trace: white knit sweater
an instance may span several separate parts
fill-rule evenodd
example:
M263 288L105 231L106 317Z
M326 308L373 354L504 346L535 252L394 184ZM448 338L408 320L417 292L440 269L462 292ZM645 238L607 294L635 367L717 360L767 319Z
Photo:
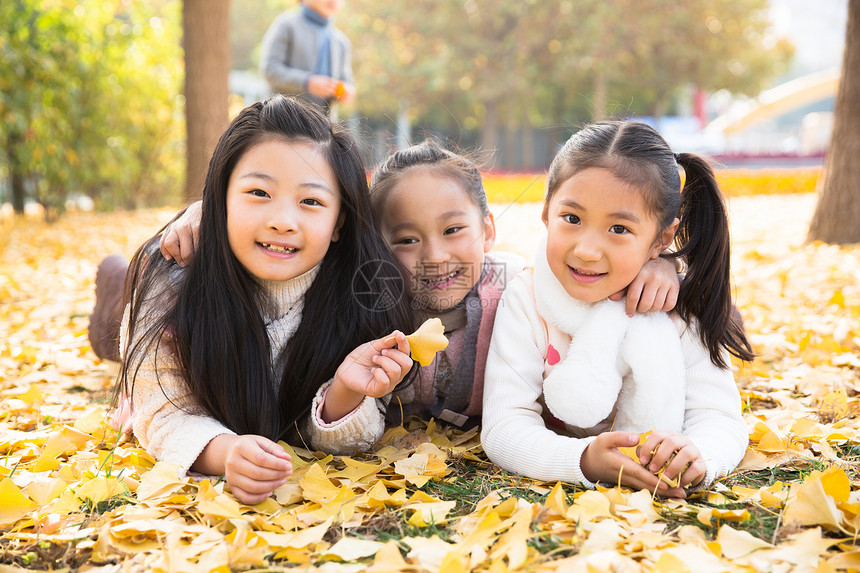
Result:
M172 354L163 347L157 352L146 356L135 378L132 401L134 409L133 420L134 433L144 448L157 459L177 464L184 470L189 469L206 445L217 435L234 433L218 421L210 417L197 406L184 381L174 368ZM355 410L339 421L327 425L319 417L317 408L313 408L314 415L303 424L305 438L311 448L336 453L343 453L340 444L349 443L359 447L372 445L361 439L372 428L370 434L381 435L382 430L375 400L366 398ZM263 281L264 286L271 296L274 316L264 316L271 345L273 362L295 332L301 321L305 293L319 272L318 266L297 278L284 282ZM121 330L121 348L125 350L129 313L126 307ZM148 316L145 305L141 316Z
M640 433L656 428L681 431L684 409L684 370L679 331L666 312L638 313L631 317L626 315L623 301L602 300L595 302L582 302L571 297L550 268L546 255L546 239L540 242L535 256L534 277L534 298L539 314L569 342L555 352L565 354L558 366L545 373L543 389L545 404L553 415L570 426L590 429L615 412L613 429Z
M543 417L543 379L547 349L546 330L524 276L510 282L499 304L487 363L484 394L482 445L490 460L506 470L537 479L551 481L560 480L594 486L582 473L580 461L583 452L599 431L568 428L568 432L553 430L547 426ZM733 470L743 457L748 443L748 430L742 416L741 401L731 370L722 370L714 366L694 327L677 321L680 326L681 343L685 372L684 413L681 431L693 441L706 463L707 473L703 486ZM556 368L564 367L563 361ZM573 433L584 437L572 437Z

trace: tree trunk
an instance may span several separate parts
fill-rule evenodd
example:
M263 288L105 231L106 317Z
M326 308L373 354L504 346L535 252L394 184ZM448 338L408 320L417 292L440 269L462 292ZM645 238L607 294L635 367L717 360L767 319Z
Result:
M856 160L860 155L860 137L856 132L860 119L860 0L849 0L845 50L843 57L841 78L834 109L834 127L826 160L823 181L820 185L820 194L817 206L810 225L808 240L819 240L829 243L839 244L860 243L860 166Z
M25 199L24 178L21 172L22 167L16 160L15 164L9 166L10 177L12 205L15 213L23 214L25 206Z
M25 186L24 165L19 160L16 153L21 141L17 134L9 134L6 140L8 146L6 156L9 163L8 165L11 201L15 213L23 214L25 206Z
M229 34L229 12L230 0L183 0L183 22L185 61L185 94L187 146L186 152L187 160L185 194L188 201L201 197L208 162L218 140L228 121L228 108L230 57Z

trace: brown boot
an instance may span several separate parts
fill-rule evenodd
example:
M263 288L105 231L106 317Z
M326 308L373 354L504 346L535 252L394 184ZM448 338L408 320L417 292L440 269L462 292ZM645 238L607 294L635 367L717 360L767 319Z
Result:
M123 301L123 287L129 263L127 259L120 254L112 254L103 260L98 267L95 281L96 289L96 301L94 310L90 317L88 335L91 346L95 354L103 360L120 361L119 344L119 332L124 308Z

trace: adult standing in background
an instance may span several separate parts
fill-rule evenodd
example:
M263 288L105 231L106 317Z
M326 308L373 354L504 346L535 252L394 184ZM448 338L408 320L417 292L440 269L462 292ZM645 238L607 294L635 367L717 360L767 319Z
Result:
M354 98L355 90L351 62L351 45L347 37L334 26L334 18L345 0L301 0L299 8L279 15L270 26L263 38L260 71L274 93L299 96L319 106L330 115L335 102L349 102Z

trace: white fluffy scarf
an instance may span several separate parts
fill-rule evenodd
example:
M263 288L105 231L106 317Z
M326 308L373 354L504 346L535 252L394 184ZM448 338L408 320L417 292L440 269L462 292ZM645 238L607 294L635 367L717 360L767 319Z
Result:
M580 302L570 296L548 266L545 238L539 246L535 258L535 297L538 310L546 321L572 337L566 356L551 372L544 382L544 395L547 406L556 417L571 426L586 428L593 426L606 418L617 403L618 407L613 430L641 432L656 429L681 431L684 413L685 369L679 334L671 318L665 312L637 313L633 318L626 315L623 301L604 300L593 303Z

